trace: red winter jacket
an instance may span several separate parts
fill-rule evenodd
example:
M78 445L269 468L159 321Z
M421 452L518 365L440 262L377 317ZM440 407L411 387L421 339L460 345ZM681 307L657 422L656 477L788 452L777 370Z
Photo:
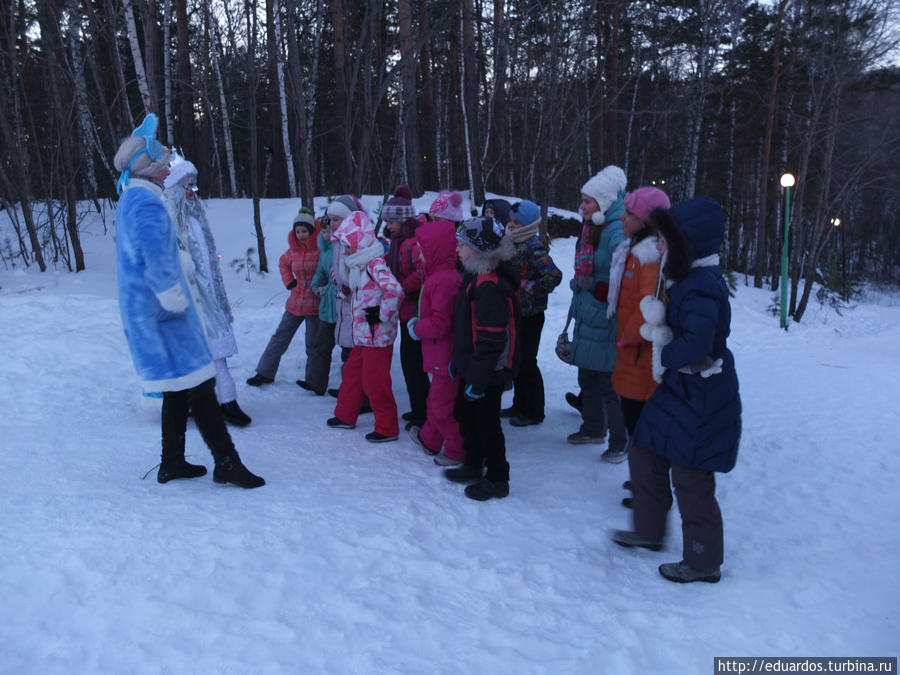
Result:
M319 256L317 240L320 229L318 220L316 222L316 230L302 243L297 240L292 227L288 236L289 248L279 259L279 268L285 287L289 286L295 279L297 283L292 289L286 304L286 310L297 317L318 316L319 298L312 291L310 286L317 267Z

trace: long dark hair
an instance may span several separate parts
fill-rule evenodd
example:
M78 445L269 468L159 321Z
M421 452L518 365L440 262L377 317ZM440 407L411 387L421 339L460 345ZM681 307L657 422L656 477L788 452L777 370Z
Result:
M648 221L648 230L654 232L665 240L667 248L666 261L662 271L666 278L677 282L689 273L694 259L694 254L692 244L678 225L668 209L658 207L651 212Z

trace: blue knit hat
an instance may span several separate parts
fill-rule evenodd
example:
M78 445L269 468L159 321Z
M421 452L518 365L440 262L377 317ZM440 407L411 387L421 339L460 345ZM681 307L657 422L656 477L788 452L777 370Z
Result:
M540 207L532 201L526 200L522 200L512 205L510 212L510 217L515 218L522 226L527 227L539 224L541 218Z

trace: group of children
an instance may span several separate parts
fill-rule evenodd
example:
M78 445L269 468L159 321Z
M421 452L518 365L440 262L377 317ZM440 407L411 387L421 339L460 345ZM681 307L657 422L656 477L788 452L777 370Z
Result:
M401 364L411 408L403 417L410 436L445 472L447 479L468 484L464 494L478 501L508 496L509 471L500 419L500 397L516 377L515 425L540 424L544 415L543 383L537 364L537 352L547 297L563 277L539 239L540 208L532 202L488 201L480 217L464 219L460 192L442 191L424 215L416 215L408 186L400 185L381 208L381 237L357 198L347 194L330 202L321 221L303 208L294 220L287 251L279 261L282 280L291 293L283 316L248 384L258 387L273 382L278 364L300 324L306 321L306 379L297 381L298 386L324 396L334 342L342 346L342 379L333 416L326 423L331 428L354 429L361 412L372 409L375 429L365 436L370 443L398 440L400 431L390 372L394 344L399 332Z
M480 217L464 219L459 192L442 192L424 216L416 217L408 188L400 186L382 208L383 239L355 196L345 195L330 202L322 222L302 208L294 220L279 267L289 295L285 312L248 385L272 383L282 356L302 323L306 323L307 373L296 384L321 396L332 392L338 399L329 427L353 428L366 406L374 412L375 429L365 437L372 442L396 441L400 431L390 375L394 341L401 334L401 363L412 407L405 417L411 438L442 466L447 479L466 484L465 495L480 501L509 495L509 470L500 418L506 415L515 426L540 424L544 416L543 383L536 359L547 299L562 277L537 234L541 209L532 202L488 201ZM605 461L629 460L634 529L614 531L612 540L623 546L661 550L674 491L682 516L683 560L659 567L663 577L678 582L718 582L723 555L723 524L715 493L714 472L729 472L735 465L741 432L741 404L733 357L725 344L730 330L729 295L717 261L725 227L720 204L706 197L670 205L666 194L649 186L626 193L624 171L610 165L581 187L582 232L577 244L570 313L576 325L566 360L578 367L581 394L567 399L582 411L582 429L568 437L569 443L601 443L609 430ZM122 196L116 213L119 295L124 330L145 392L162 394L162 450L158 482L203 476L207 468L185 462L185 420L192 413L215 460L214 481L255 489L266 482L244 466L223 422L245 425L251 420L238 406L225 359L236 351L230 311L208 222L196 195L196 168L189 162L169 162L169 151L154 140L158 121L152 113L120 146L114 160ZM326 389L334 343L342 346L342 386L336 391ZM501 412L501 395L515 381L514 405Z

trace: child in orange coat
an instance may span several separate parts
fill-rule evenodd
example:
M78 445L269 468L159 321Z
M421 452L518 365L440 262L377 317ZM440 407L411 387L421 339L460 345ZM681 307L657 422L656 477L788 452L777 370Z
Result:
M652 235L646 225L650 212L655 208L668 208L671 202L663 191L654 187L642 187L627 194L624 199L625 211L623 218L625 239L614 252L610 271L609 316L617 315L617 355L612 376L612 384L620 398L624 421L630 439L632 437L643 406L653 393L657 385L652 376L652 345L641 336L639 330L644 321L639 305L643 297L655 295L659 278L660 256L656 248L656 236ZM620 462L627 458L627 446L614 459Z

